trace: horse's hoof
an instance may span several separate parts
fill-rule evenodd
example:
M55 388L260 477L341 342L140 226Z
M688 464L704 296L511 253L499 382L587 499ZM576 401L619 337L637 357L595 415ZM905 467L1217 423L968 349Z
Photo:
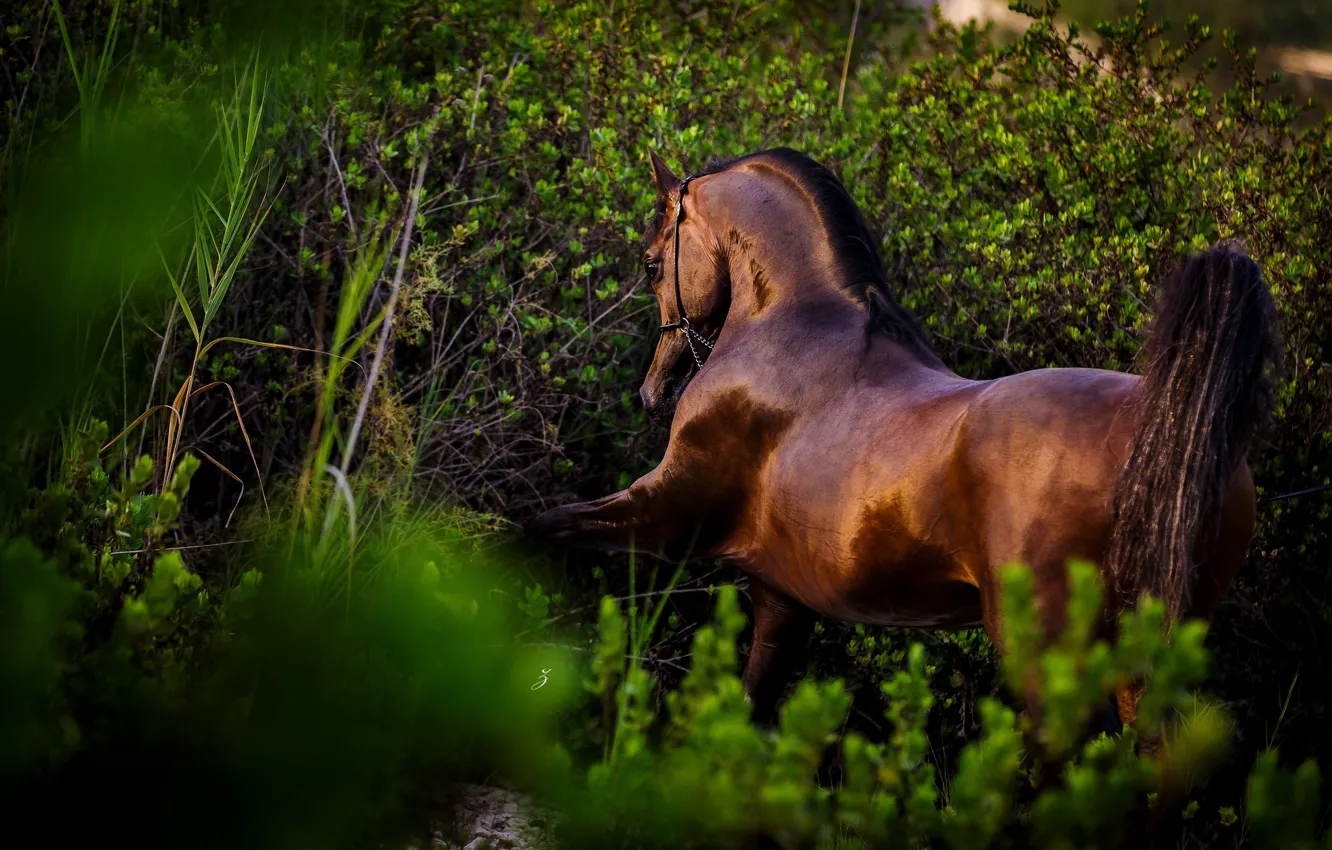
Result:
M556 542L566 535L568 528L566 507L558 507L547 511L527 521L523 527L524 536L530 539L543 542Z
M546 518L550 512L546 512L538 516L527 520L522 526L522 533L525 538L539 541L544 540L549 536L549 524Z

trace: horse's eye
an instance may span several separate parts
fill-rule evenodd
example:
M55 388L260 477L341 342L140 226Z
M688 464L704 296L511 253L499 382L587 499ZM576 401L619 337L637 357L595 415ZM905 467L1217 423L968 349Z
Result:
M649 278L655 277L660 267L660 261L653 259L646 259L644 262L645 271Z

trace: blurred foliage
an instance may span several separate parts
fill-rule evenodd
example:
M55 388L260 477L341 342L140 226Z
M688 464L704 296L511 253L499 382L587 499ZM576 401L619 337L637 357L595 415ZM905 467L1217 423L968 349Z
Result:
M428 834L432 796L452 780L498 770L517 781L530 781L577 687L573 659L560 649L514 647L501 607L483 603L495 565L476 552L472 538L443 518L420 515L362 531L345 569L374 579L360 584L355 598L327 599L322 555L272 535L251 547L250 568L231 588L211 598L177 551L137 554L128 575L107 580L108 557L98 558L103 580L63 575L29 543L14 540L1 549L6 649L0 672L5 699L2 820L16 830L41 831L58 846L83 842L94 823L106 841L132 841L139 846L355 846ZM188 455L166 494L181 494L196 461ZM536 700L529 684L542 667L558 671Z
M1258 46L1287 45L1326 48L1332 47L1332 5L1325 0L1273 0L1261 4L1236 0L1163 0L1152 6L1156 12L1178 22L1184 21L1191 15L1205 16L1216 27L1231 27L1243 33L1247 41ZM1062 0L1063 12L1089 24L1101 19L1113 19L1133 12L1137 0Z
M1331 629L1332 500L1316 497L1265 504L1249 563L1210 631L1210 690L1234 723L1230 749L1217 705L1184 699L1202 673L1201 630L1183 625L1167 647L1147 605L1112 646L1074 629L1048 651L1012 654L1003 677L1039 700L1025 722L998 700L994 658L980 632L934 639L921 651L905 633L820 623L817 668L850 684L801 682L773 731L750 728L733 667L745 638L736 599L723 592L714 624L681 593L640 620L632 584L628 623L601 592L621 595L634 569L593 557L549 569L484 551L501 525L550 502L620 487L656 462L664 435L648 428L633 396L651 347L655 304L639 273L638 237L652 207L647 147L689 167L788 143L835 167L879 234L892 281L950 366L978 379L1046 365L1132 368L1156 282L1184 251L1237 237L1262 265L1280 307L1287 365L1276 424L1253 461L1259 492L1268 496L1332 481L1332 133L1302 105L1280 97L1238 39L1192 21L1165 46L1153 15L1139 9L1083 38L1038 7L1024 37L1001 45L975 27L918 29L887 4L863 4L842 109L837 109L852 4L706 0L223 3L20 0L3 19L0 294L5 310L0 547L4 773L21 787L7 811L77 828L68 800L85 800L87 820L122 826L150 800L162 819L139 843L362 843L424 810L411 795L441 777L507 775L571 790L569 835L630 842L706 823L724 841L765 829L786 843L910 837L957 846L1030 842L1075 847L1136 822L1146 788L1175 794L1180 810L1157 825L1187 846L1270 836L1276 847L1312 841L1327 806L1308 758L1332 763L1325 699ZM1077 735L1109 684L1152 669L1146 717L1176 724L1188 759L1151 763L1132 752L1133 736L1084 743ZM807 781L833 749L844 781L829 791ZM1217 44L1231 70L1221 86L1194 59ZM1096 608L1086 569L1074 568L1085 610ZM546 668L555 671L535 702L529 685ZM206 316L216 348L188 331ZM385 328L384 369L368 379ZM230 817L206 840L193 827ZM1022 622L1022 584L1008 586Z

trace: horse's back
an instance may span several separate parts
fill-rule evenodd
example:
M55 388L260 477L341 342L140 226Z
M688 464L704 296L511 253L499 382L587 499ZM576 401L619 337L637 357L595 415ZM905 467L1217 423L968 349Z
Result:
M1020 471L1029 485L1057 480L1100 481L1109 469L1117 470L1136 422L1136 414L1128 399L1140 377L1101 369L1052 368L1028 371L986 382L969 408L963 434L966 452L993 473L1005 475Z

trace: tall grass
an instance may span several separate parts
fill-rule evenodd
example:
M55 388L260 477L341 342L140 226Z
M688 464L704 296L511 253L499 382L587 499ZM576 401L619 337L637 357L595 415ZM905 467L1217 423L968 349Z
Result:
M562 676L534 699L529 688L537 651L511 649L500 605L478 605L503 563L458 574L475 552L455 550L452 517L396 501L387 509L358 493L352 467L388 371L398 292L405 276L428 161L421 155L410 195L376 229L364 226L341 287L331 349L316 358L316 413L289 555L281 523L253 547L223 550L247 569L244 580L178 587L169 632L94 655L76 635L70 657L51 660L49 689L66 688L93 708L77 766L27 787L16 808L38 823L48 802L71 799L64 786L88 776L106 777L95 800L83 799L76 819L111 823L150 799L156 801L143 842L202 821L206 809L228 798L227 837L204 842L266 844L270 835L314 837L332 846L409 802L402 789L428 770L488 772L512 750L510 773L519 773L564 706L577 696L576 676ZM265 129L273 120L269 80L253 57L215 104L203 136L187 133L192 179L171 182L171 191L133 197L150 215L123 228L94 210L75 221L93 225L53 243L105 249L31 260L25 282L45 274L64 284L111 292L119 273L121 315L103 340L101 324L79 337L94 359L112 359L131 312L123 309L135 279L163 279L161 309L170 309L147 398L116 437L89 439L82 426L110 395L82 393L66 423L70 446L82 442L87 460L118 445L129 433L156 437L152 468L165 480L194 453L245 487L250 477L227 468L228 459L197 438L200 393L224 390L257 474L259 469L238 390L208 377L209 356L224 344L311 351L229 334L230 316L278 193L265 148ZM119 542L139 530L107 522L102 491L90 485L75 517L88 516L91 569L63 582L103 607L92 633L153 593L168 563L189 576L179 553L162 554L163 532L133 552ZM82 124L68 133L70 150L84 153L82 175L116 159L102 144L114 128L103 119L118 39L109 36L87 61L78 61L79 21L59 21L81 100ZM324 578L330 565L344 568L347 607L340 611L292 576ZM168 528L180 507L135 490L132 513ZM0 589L1 603L18 600L18 624L31 617L37 595L12 582ZM53 638L19 640L26 670ZM31 215L20 235L57 231L56 218ZM353 571L384 576L352 601ZM158 176L150 155L141 174L126 166L127 182ZM147 739L165 743L123 761L118 756ZM82 321L81 298L61 298L59 306ZM0 545L3 578L19 557ZM68 170L80 157L52 158L52 170ZM69 180L81 201L99 188ZM134 138L135 121L124 120L116 136ZM126 565L129 577L113 578L106 566ZM40 324L32 311L16 312L23 322ZM175 231L156 228L163 218L174 218ZM45 618L64 628L64 610ZM41 703L43 720L58 718Z
M53 0L52 7L79 95L79 110L82 150L87 153L94 141L96 126L101 114L101 103L110 79L116 45L119 39L122 21L120 16L121 0L113 0L110 17L100 52L82 58L76 53L69 28L61 8L60 0Z
M363 499L353 482L352 459L386 359L402 282L405 275L429 157L423 156L417 163L400 224L389 229L383 220L370 223L367 240L355 248L339 296L338 309L325 368L316 367L316 379L319 389L307 454L296 489L288 543L291 552L301 547L312 553L311 562L327 587L335 575L346 606L350 606L354 591L359 502ZM345 432L338 404L346 372L356 365L364 376L356 412ZM372 312L359 329L357 323L370 304L395 244L398 248L396 266L384 307ZM369 370L362 368L358 360L378 334ZM336 464L333 459L339 447L342 455Z
M621 682L633 684L619 687L615 694L615 713L608 744L606 763L613 765L620 756L623 743L631 737L635 721L630 701L634 698L643 699L644 694L635 692L647 687L648 677L642 665L642 660L671 595L684 573L688 562L688 555L680 560L674 572L654 604L648 604L645 616L640 618L638 608L640 596L637 592L637 554L631 549L629 565L629 589L627 651L624 658ZM654 565L648 580L648 589L641 598L652 598L659 567Z
M184 319L191 333L193 347L185 377L170 403L149 406L104 448L108 448L156 412L169 415L159 471L164 475L174 468L181 453L191 449L239 484L243 498L244 480L201 447L182 444L191 403L197 395L213 389L225 390L256 471L260 470L236 395L227 381L199 382L199 366L216 346L226 343L301 350L297 347L230 336L213 336L210 332L272 206L267 156L259 151L259 138L264 116L264 84L256 57L239 73L230 96L213 105L217 128L211 144L216 147L218 166L210 181L196 183L190 194L191 209L188 224L192 233L185 258L173 263L159 247L158 253L176 299L175 312L167 327L172 327L176 314ZM160 366L171 343L171 333L164 335ZM260 479L261 497L267 502Z
M100 49L90 45L84 52L76 49L74 39L59 0L52 0L51 10L61 37L70 74L78 94L79 153L86 162L97 140L103 113L102 104L111 80L116 48L122 31L121 0L113 0ZM68 458L93 419L92 408L96 380L89 380L66 414L60 417L59 429L62 448L59 456ZM22 115L13 115L14 131L6 141L5 172L11 178L6 181L11 197L11 212L18 192L19 176L25 172L26 155L21 157L17 145L21 137L26 136L29 155L33 144L32 127L23 134ZM98 373L114 338L119 335L123 346L123 310L134 283L132 276L127 285L125 271L122 267L117 313L106 333L92 370ZM7 217L7 234L9 245L17 238L17 216ZM85 345L91 343L91 327L83 328ZM122 368L122 396L128 391ZM57 474L56 469L47 469L48 479Z
M374 315L358 330L356 324L384 269L393 241L382 239L382 223L371 234L367 242L354 253L341 289L337 313L326 366L315 363L315 382L322 388L317 397L309 443L310 448L298 482L290 534L292 547L301 535L308 534L315 538L314 552L316 561L345 560L348 565L355 545L356 499L344 474L330 463L340 432L338 426L338 397L344 375L351 366L359 366L357 358L384 318L382 313ZM340 504L345 507L346 536L341 539L330 533ZM333 475L338 499L313 499L311 493L324 494L326 477Z

